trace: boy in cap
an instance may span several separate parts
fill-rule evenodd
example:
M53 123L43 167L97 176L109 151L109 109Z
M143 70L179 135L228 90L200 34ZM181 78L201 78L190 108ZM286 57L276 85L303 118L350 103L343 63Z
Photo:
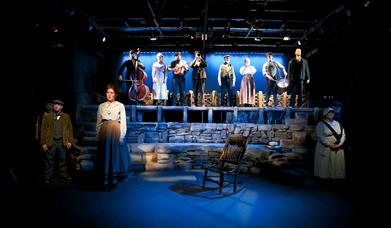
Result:
M64 103L63 101L57 99L52 101L53 107L53 111L43 116L41 131L41 146L46 155L44 181L45 179L45 183L49 183L50 179L54 177L56 164L57 162L58 168L58 176L66 181L71 181L71 177L67 174L67 163L66 158L67 152L71 147L73 143L73 130L71 120L69 115L62 112L62 110Z

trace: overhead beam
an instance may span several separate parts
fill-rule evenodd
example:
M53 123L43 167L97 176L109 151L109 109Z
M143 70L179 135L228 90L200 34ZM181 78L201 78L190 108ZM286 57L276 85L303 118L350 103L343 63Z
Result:
M149 8L153 18L153 20L155 24L158 31L159 32L161 37L163 36L163 34L158 22L157 22L155 14L153 9L152 8L151 4L150 4L149 0L146 0L148 7Z
M206 33L207 35L207 28L208 16L209 4L209 0L206 0L205 4L204 15L204 21L203 32L204 36L203 40L202 53L205 53L206 37L207 39Z
M72 1L70 1L70 2L74 8L86 18L88 22L100 32L108 39L113 42L114 40L114 39L110 37L102 27L94 20L88 15L77 5Z
M304 34L300 39L301 40L305 39L307 36L323 25L326 20L336 13L340 12L341 11L345 8L345 5L349 0L343 4L338 7L326 16L313 26L307 30Z

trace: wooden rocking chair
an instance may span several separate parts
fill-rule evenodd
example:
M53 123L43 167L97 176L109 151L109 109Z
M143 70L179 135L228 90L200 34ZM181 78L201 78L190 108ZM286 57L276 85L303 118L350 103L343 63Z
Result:
M226 186L232 184L233 184L233 191L236 192L237 190L238 179L240 170L240 165L243 159L247 146L247 142L248 138L242 135L238 134L233 134L228 137L225 143L223 150L217 162L206 167L204 175L202 188L204 188L207 181L213 182L219 184L219 193L221 193L224 185ZM208 175L211 171L213 175ZM230 178L227 177L230 176Z

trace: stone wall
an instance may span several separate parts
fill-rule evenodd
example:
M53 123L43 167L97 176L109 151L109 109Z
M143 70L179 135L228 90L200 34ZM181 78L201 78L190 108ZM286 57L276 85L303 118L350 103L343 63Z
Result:
M279 142L281 146L285 147L302 146L306 143L307 137L313 137L314 131L314 126L299 124L284 125L282 124L251 124L239 123L235 124L183 123L132 123L128 123L128 132L126 138L128 143L224 143L228 135L233 133L238 134L242 134L249 137L249 144L267 144L271 141L275 141Z
M315 131L314 127L320 112L318 108L275 108L205 107L135 106L127 106L127 131L126 140L129 148L129 152L136 169L142 170L189 169L201 168L217 157L222 150L226 139L229 134L242 134L249 137L248 146L242 172L258 172L261 166L266 163L274 165L293 164L300 165L308 161L314 147L315 137ZM80 105L77 113L75 126L77 138L73 157L76 170L94 170L96 147L95 129L97 105ZM283 153L272 151L265 147L271 141L276 142L283 148L289 149ZM136 116L141 115L148 115L148 113L153 115L154 122L139 122ZM223 123L213 122L223 112L229 114L230 118L227 117ZM192 114L198 115L204 112L207 116L198 119L202 122L192 122ZM163 122L170 116L176 122ZM179 113L179 118L175 115Z
M272 124L244 124L240 123L234 124L184 123L142 123L128 122L128 130L126 138L128 144L130 156L136 169L141 170L200 169L218 157L222 150L226 139L229 134L242 134L249 137L248 146L242 169L243 173L256 173L260 171L262 164L282 165L287 164L292 164L301 165L305 163L309 156L308 146L314 141L315 137L314 127L310 125L296 124L286 125ZM93 125L89 125L90 129L87 126L83 129L90 133L85 133L84 140L85 145L81 146L75 146L78 151L75 159L78 169L83 170L89 170L93 169L96 150L95 143L95 137L92 129ZM289 149L283 152L271 150L264 146L272 141L278 142L281 147Z

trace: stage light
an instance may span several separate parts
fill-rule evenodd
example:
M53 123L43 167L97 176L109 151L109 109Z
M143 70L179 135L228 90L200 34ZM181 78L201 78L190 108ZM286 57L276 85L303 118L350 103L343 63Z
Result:
M289 41L290 39L290 37L288 36L284 36L283 39L285 41Z
M156 41L158 39L155 37L150 37L151 42L152 41Z
M102 42L105 42L106 41L106 37L103 37L102 40Z
M301 45L301 41L300 40L297 42L300 47Z
M260 41L263 39L260 37L255 37L254 40L259 42Z

